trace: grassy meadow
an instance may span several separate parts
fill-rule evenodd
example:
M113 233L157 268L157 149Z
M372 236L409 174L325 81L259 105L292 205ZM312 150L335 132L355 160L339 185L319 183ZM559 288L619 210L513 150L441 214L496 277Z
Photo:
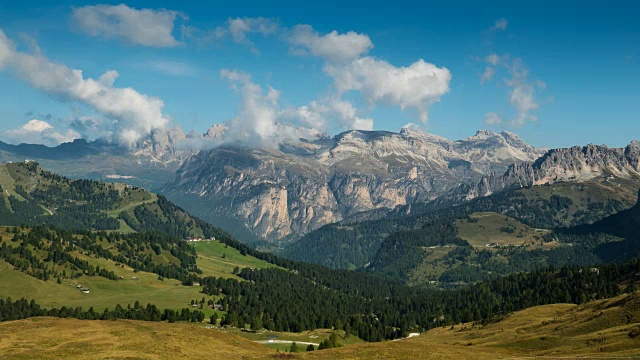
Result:
M374 343L357 343L335 349L292 354L282 353L290 346L273 346L281 352L253 341L260 335L240 337L233 333L206 328L201 325L140 322L123 320L111 321L83 321L71 319L40 318L0 323L0 356L4 359L28 359L36 357L40 359L165 359L188 358L229 359L342 359L361 360L384 359L528 359L533 357L546 359L607 358L632 359L640 357L640 292L610 299L595 301L583 305L561 304L538 306L514 313L486 325L468 323L434 329L418 336L403 340ZM291 334L290 340L316 342L329 333L327 330L313 333Z

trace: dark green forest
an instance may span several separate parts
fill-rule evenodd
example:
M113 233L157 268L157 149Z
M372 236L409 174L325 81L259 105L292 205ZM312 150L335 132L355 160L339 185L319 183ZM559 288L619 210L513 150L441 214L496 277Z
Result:
M605 227L606 222L597 222L591 227L585 225L612 213L616 213L624 209L624 204L613 200L606 203L588 202L589 211L576 212L574 220L576 226L566 228L557 218L557 214L566 212L573 206L573 201L566 197L551 195L549 199L529 198L520 191L511 190L472 200L457 206L437 202L412 206L411 214L393 213L384 218L354 222L350 221L328 225L306 235L299 241L288 246L278 254L292 259L320 264L333 268L356 269L380 274L393 279L408 280L410 273L425 260L425 252L422 248L437 245L456 245L456 249L439 262L461 262L465 264L446 272L437 279L443 285L462 282L467 283L492 279L516 271L529 271L549 266L596 264L614 258L621 260L633 257L637 253L634 247L622 249L619 245L604 245L616 240L615 236L625 238L629 231L622 236L611 229L616 226ZM544 240L551 241L553 236L560 242L568 245L550 250L530 250L512 247L493 252L474 249L457 237L454 223L456 219L469 219L469 214L488 211L506 215L534 228L554 229L554 235ZM612 251L600 251L608 246ZM507 263L496 259L508 259Z

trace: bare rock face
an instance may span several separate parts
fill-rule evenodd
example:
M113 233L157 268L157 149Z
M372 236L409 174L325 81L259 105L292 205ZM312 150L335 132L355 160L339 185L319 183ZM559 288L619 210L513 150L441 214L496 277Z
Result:
M583 147L575 146L575 147L550 150L534 162L513 164L503 174L493 173L485 176L474 186L468 186L462 187L455 197L468 199L480 196L486 196L505 189L526 187L538 185L551 184L557 182L578 182L589 181L599 177L640 178L640 143L634 141L625 148L611 148L591 144Z
M419 201L431 200L455 188L463 181L474 184L492 171L504 171L513 163L532 162L545 152L526 144L514 134L479 131L476 135L460 141L453 141L414 129L405 128L399 133L380 131L348 131L331 138L324 135L286 142L273 149L250 149L225 146L202 152L187 159L173 179L162 191L197 216L202 209L190 206L192 202L204 203L219 214L230 215L238 219L257 237L273 241L289 237L297 237L327 224L339 221L364 211L379 209L389 209Z
M634 141L625 148L625 156L628 162L632 168L636 171L640 172L640 142Z
M132 155L138 158L138 162L150 162L164 164L180 164L188 157L194 153L186 149L182 149L177 145L187 137L179 127L176 127L168 130L155 132L148 138L143 141L137 148L132 151Z

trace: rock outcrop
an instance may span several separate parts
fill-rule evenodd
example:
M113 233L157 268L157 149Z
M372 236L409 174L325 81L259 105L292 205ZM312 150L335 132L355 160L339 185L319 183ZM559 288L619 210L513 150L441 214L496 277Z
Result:
M431 200L457 187L461 182L474 184L491 172L503 172L513 163L532 162L545 152L521 141L515 134L504 132L500 134L484 131L461 141L453 141L414 129L405 128L399 133L380 131L348 131L331 138L324 136L313 137L309 140L287 141L276 148L252 149L225 146L202 152L186 160L174 178L162 191L179 204L197 215L201 216L203 203L217 214L235 217L260 239L275 240L299 236L327 224L339 221L364 211L379 209L389 209L419 201ZM209 216L208 221L217 222Z
M453 197L459 199L463 198L468 199L480 196L486 196L505 189L517 188L548 184L559 182L579 182L588 181L601 177L634 178L640 177L640 142L634 141L625 148L612 148L590 144L583 147L577 146L569 148L554 149L550 150L534 162L524 162L511 165L504 173L494 173L484 176L477 184L470 186L466 184L453 191Z

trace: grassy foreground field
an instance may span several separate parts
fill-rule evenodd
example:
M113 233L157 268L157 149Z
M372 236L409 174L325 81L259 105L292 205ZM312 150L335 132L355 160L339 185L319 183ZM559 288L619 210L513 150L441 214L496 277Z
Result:
M5 359L176 359L255 359L264 358L271 350L264 346L239 337L191 325L128 321L83 321L71 319L36 318L0 324L0 358Z
M231 359L263 359L284 358L307 359L518 359L537 357L547 359L568 359L579 358L602 359L640 359L640 292L632 294L580 305L560 304L535 307L515 313L485 326L466 324L432 330L419 336L404 340L381 343L360 343L336 349L294 354L279 354L266 346L226 333L193 325L123 321L83 321L68 319L40 318L0 323L0 359L58 359L165 359L188 358Z

